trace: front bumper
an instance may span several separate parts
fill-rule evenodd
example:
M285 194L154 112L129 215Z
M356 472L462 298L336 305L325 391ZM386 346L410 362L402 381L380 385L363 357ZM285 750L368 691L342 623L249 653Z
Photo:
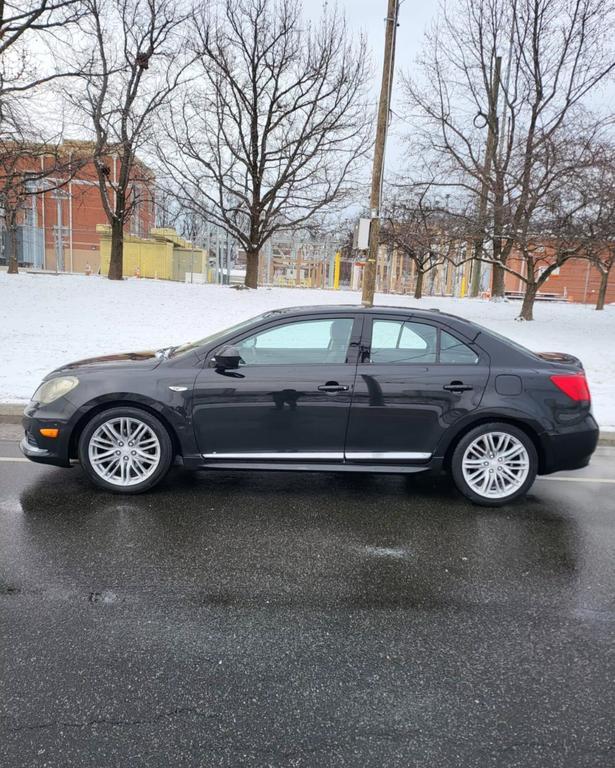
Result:
M31 403L26 407L22 421L25 434L20 444L20 448L25 457L35 462L70 468L70 443L71 427L65 413L64 408L75 411L71 404L55 403L48 407L37 408L35 404ZM44 428L56 428L60 431L57 438L44 437L39 431Z
M20 449L24 455L33 462L50 464L54 464L60 466L70 466L70 464L65 464L61 458L55 455L50 451L39 447L28 442L28 438L24 437L20 443Z

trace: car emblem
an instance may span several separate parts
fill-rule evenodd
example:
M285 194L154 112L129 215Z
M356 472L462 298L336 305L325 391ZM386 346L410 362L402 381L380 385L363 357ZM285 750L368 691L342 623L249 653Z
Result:
M187 390L186 386L175 385L171 385L170 387L169 385L169 389L176 392L183 392Z

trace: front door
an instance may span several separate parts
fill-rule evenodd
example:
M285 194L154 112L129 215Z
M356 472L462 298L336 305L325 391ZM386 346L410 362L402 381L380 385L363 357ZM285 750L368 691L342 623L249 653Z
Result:
M479 405L489 374L489 365L483 353L436 324L383 315L374 317L366 323L361 359L358 365L346 446L346 458L350 461L420 461L429 459L434 452L443 433Z
M221 370L209 361L198 377L195 385L193 418L199 450L210 461L221 460L236 461L251 460L342 461L344 442L354 384L361 319L356 320L352 314L338 314L325 317L270 322L262 328L227 342L238 348L242 361L238 370Z

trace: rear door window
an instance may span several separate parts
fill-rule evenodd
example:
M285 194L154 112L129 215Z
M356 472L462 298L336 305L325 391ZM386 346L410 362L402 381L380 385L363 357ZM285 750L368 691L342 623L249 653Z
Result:
M410 321L375 319L372 325L372 336L370 362L375 363L435 363L437 358L437 330L434 326Z
M393 319L374 319L372 323L372 337L370 351L370 363L403 363L461 365L473 365L479 363L479 356L472 348L449 333L427 323Z

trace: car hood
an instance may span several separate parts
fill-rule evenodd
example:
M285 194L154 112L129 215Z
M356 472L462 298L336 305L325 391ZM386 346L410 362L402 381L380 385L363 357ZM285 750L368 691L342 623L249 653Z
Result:
M88 358L65 364L54 370L49 376L53 376L59 373L74 373L79 370L86 372L114 367L117 368L127 369L148 370L156 368L161 363L161 357L157 355L155 350L121 353L96 357Z

